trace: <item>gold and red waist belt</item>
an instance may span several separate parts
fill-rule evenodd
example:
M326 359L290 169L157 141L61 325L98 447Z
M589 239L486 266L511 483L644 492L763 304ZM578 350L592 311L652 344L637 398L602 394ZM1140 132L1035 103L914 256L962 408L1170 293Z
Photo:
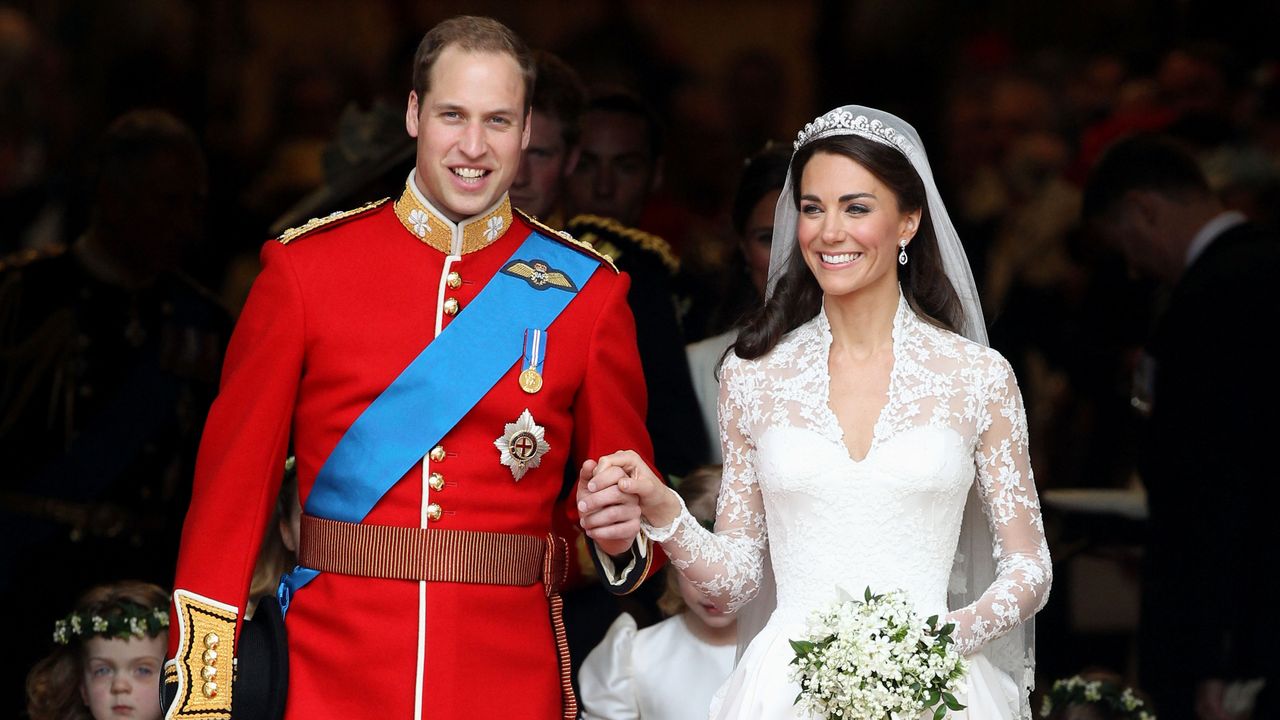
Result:
M545 536L390 526L335 521L304 514L301 521L298 564L318 571L360 576L409 580L523 586L541 582L549 595L558 592L564 581L567 568L567 550L564 540L549 533Z
M550 603L552 625L559 659L564 718L576 718L577 706L570 682L570 661L563 623L563 606L559 591L566 579L568 555L565 541L550 532L545 536L390 526L335 521L304 514L301 518L298 560L300 565L324 572L369 577L439 582L526 586L541 582Z

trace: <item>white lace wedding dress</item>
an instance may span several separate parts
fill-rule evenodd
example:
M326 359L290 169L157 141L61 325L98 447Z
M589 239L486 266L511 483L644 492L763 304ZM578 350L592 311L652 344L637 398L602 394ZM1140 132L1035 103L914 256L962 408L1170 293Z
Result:
M724 449L724 472L715 535L705 530L685 510L669 527L644 529L706 594L736 609L754 597L761 582L764 553L768 550L777 582L776 611L748 647L711 707L713 718L804 718L793 706L799 687L788 679L793 652L787 640L801 637L808 612L835 600L837 585L858 598L868 586L875 592L903 589L923 617L938 613L956 624L957 647L972 660L970 672L960 699L969 707L951 718L1018 718L1026 704L1017 682L995 668L977 650L1033 615L1046 601L1051 579L1051 566L1027 452L1026 419L1016 381L1007 362L993 350L923 322L901 299L892 330L894 361L886 403L875 426L870 451L861 461L850 458L838 421L828 403L830 328L824 312L789 334L767 356L748 362L731 355L722 368L720 420ZM966 498L975 481L994 536L998 560L996 580L974 604L951 610L947 607L948 587Z

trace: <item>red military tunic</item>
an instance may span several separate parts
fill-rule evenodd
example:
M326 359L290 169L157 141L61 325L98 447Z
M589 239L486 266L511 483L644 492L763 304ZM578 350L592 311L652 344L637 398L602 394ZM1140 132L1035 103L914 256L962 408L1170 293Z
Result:
M178 606L169 654L192 642L197 651L166 667L166 683L181 671L188 690L170 707L169 716L225 717L229 624L224 624L211 656L206 650L219 625L205 617L241 618L262 535L278 491L287 448L292 437L303 507L317 473L351 423L450 322L482 289L534 228L528 219L512 212L505 196L491 211L454 227L418 194L412 177L401 199L318 221L264 246L262 268L230 343L219 396L211 410L199 454L193 500L185 524L176 581ZM296 593L287 615L290 672L286 717L454 718L458 717L559 718L562 705L559 665L543 587L416 582L324 573ZM601 264L547 331L542 388L531 395L519 387L517 362L464 418L379 500L363 522L371 524L544 535L552 528L553 505L564 484L566 465L628 447L652 458L645 426L645 393L627 301L628 278L601 257ZM550 446L540 463L516 483L493 442L528 409ZM614 590L626 593L655 568L647 548L638 547ZM212 698L204 691L210 675L216 684Z

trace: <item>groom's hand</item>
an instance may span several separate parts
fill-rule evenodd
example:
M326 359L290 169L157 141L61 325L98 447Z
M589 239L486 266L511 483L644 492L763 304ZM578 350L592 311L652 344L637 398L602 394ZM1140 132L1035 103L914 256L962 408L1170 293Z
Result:
M594 466L593 475L586 484L588 510L592 508L591 500L596 496L613 498L611 491L618 490L624 495L638 499L643 517L654 527L666 527L680 514L680 504L674 492L653 472L639 455L633 451L625 450L602 457ZM584 498L581 492L582 486L580 481L580 512L584 512L582 505Z
M598 471L598 462L588 459L580 470L577 486L577 503L580 516L580 523L588 537L592 539L600 550L612 556L624 555L631 548L640 530L639 522L641 515L639 498L621 491L617 486L616 478L609 484L594 479Z

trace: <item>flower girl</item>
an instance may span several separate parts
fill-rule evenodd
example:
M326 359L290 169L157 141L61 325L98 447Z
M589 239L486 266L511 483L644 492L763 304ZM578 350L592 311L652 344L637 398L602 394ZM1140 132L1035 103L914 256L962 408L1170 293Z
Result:
M27 711L32 720L104 720L127 717L136 720L159 720L162 714L159 702L159 684L168 635L168 596L159 586L136 581L122 581L92 588L81 597L74 610L55 625L53 639L57 647L33 668L27 678Z
M712 696L732 670L736 649L736 621L733 614L720 611L671 566L666 569L667 588L658 604L669 618L651 627L638 630L635 620L625 612L613 623L603 641L587 657L579 674L580 698L585 717L612 720L648 719L679 720L686 718L705 720ZM716 495L722 479L718 465L694 471L680 483L678 490L694 517L708 525L714 522Z

